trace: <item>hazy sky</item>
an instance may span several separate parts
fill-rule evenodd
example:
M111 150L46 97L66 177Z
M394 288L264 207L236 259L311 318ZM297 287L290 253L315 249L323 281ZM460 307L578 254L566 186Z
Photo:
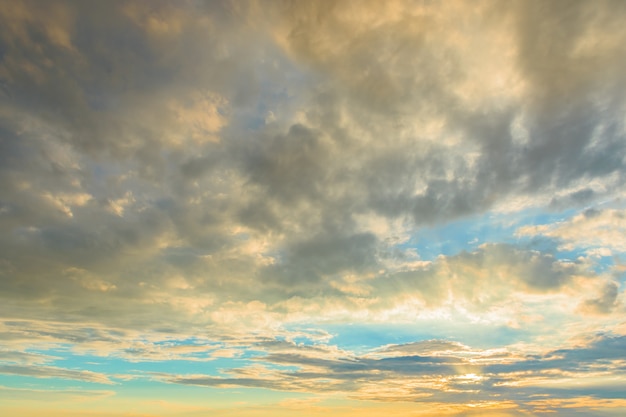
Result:
M123 417L381 416L612 417L626 414L626 1L525 0L479 1L261 1L120 1L0 0L0 414L9 417Z

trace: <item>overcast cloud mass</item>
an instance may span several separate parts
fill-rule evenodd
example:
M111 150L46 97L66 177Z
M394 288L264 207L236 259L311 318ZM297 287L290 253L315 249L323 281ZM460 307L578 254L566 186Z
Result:
M0 0L0 414L8 416L270 416L486 416L499 417L624 416L626 409L626 3L620 0L350 1L339 0L22 1Z

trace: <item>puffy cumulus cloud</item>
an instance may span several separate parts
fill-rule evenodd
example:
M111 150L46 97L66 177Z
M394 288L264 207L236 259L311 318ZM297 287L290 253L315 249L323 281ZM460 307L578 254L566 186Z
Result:
M593 291L602 293L613 284L609 277L595 273L586 262L557 259L554 255L503 244L487 244L474 251L445 256L426 262L409 262L389 270L379 269L386 267L384 257L366 274L357 275L356 280L351 272L336 275L329 285L327 275L319 272L315 287L319 292L326 286L325 293L302 296L299 285L306 289L311 288L310 280L303 284L293 281L283 298L291 297L288 301L278 304L295 315L320 310L319 317L343 317L349 321L351 316L376 322L390 320L404 322L427 318L433 314L442 314L449 319L460 315L462 320L496 322L516 327L557 311L568 314ZM293 269L297 271L306 270L305 265L296 264ZM542 311L535 310L540 303ZM269 270L276 271L272 265Z
M624 251L623 233L624 225L624 214L622 208L589 208L561 221L552 223L522 226L516 230L517 237L547 238L556 242L558 251L579 251L588 258L578 257L582 261L591 265L600 259L613 259L607 264L611 278L607 272L607 277L602 285L596 285L587 289L592 297L584 301L580 306L580 312L592 314L605 314L621 308L623 304L620 284L623 275L620 265L619 257Z
M609 256L626 252L626 242L624 238L624 232L626 228L626 214L623 209L602 209L590 208L562 222L552 224L525 226L516 231L519 236L544 236L560 241L559 250L572 250L577 248L584 249L590 255Z
M582 311L594 313L605 314L610 312L621 303L618 300L619 286L616 282L608 281L601 290L597 298L585 300L581 307Z
M329 75L329 83L336 92L328 108L346 124L346 114L353 114L360 128L371 131L373 140L398 143L405 137L401 152L384 155L393 164L409 163L401 172L409 177L396 201L387 201L394 212L411 213L418 222L459 215L493 206L514 194L530 194L535 198L550 198L551 193L568 191L587 201L612 191L620 185L610 178L610 174L622 172L623 163L621 110L624 102L610 89L624 84L616 57L622 54L616 44L596 37L622 39L624 32L618 29L610 36L602 29L613 20L615 9L608 3L599 9L582 3L560 3L548 6L540 2L519 2L506 7L498 3L423 5L406 2L391 2L388 6L367 10L352 1L334 5L318 2L314 5L291 5L280 12L277 37L289 53ZM607 106L605 101L614 99L619 102L618 107ZM423 159L415 152L430 146ZM585 185L598 178L604 179L592 186ZM378 165L376 172L389 172ZM380 189L394 189L394 183ZM560 51L551 55L546 49ZM331 121L330 115L320 120ZM381 192L372 186L372 193ZM599 77L606 70L606 78Z
M342 84L353 97L377 110L388 111L388 105L396 111L415 113L415 109L408 109L412 105L433 97L437 101L449 99L456 95L489 94L498 82L511 81L505 77L514 77L511 62L513 42L512 36L501 30L508 22L505 16L489 16L496 12L494 5L485 2L467 7L461 4L426 5L415 2L392 1L380 6L370 1L366 8L354 2L303 4L290 4L285 7L277 7L278 23L274 31L277 41L292 55L319 70L329 73ZM490 86L480 90L466 82L467 75L481 77ZM477 23L489 23L479 34L474 30ZM453 82L448 94L442 88L442 82ZM468 63L468 74L464 73L456 64ZM479 44L485 47L480 51L465 52ZM498 60L492 63L482 59L490 55ZM515 89L500 88L500 93L508 94ZM497 17L505 17L504 21L498 21ZM489 35L502 35L495 39ZM471 91L462 91L468 86Z
M575 210L624 196L626 149L624 138L626 9L620 2L544 1L423 3L410 1L268 2L253 1L105 2L96 4L32 1L0 5L0 308L2 337L10 347L0 355L4 374L108 382L102 374L58 367L52 356L38 356L33 349L66 347L74 354L142 361L242 359L250 348L266 351L268 368L259 365L230 374L170 377L177 382L216 386L255 386L316 392L338 391L356 398L414 399L417 392L435 401L440 391L501 386L476 377L493 352L479 360L467 343L434 341L383 347L362 357L346 354L321 325L331 323L441 323L456 332L475 324L518 330L534 344L558 346L566 336L579 337L619 326L623 295L618 266L605 273L603 257L624 253L622 208L590 210L557 224L523 226L514 237L544 236L552 240L544 246L478 236L476 246L458 244L466 250L425 259L413 238L420 229L441 227L463 216L487 216L491 210L505 212L513 225L521 209ZM566 261L562 252L582 248L589 256ZM377 394L373 384L390 374L397 379ZM315 349L282 344L302 338L317 344ZM500 376L520 372L513 366L492 371ZM325 388L324 372L342 375ZM532 369L536 362L516 357L510 360ZM279 366L303 366L291 375ZM492 399L474 405L487 410Z
M217 290L245 287L251 300L254 287L275 286L279 295L289 283L298 291L318 293L340 274L377 274L390 242L399 242L414 229L529 198L535 204L546 204L555 192L562 203L577 204L602 197L620 188L624 154L618 90L623 83L619 65L621 31L603 31L620 13L573 2L561 6L572 18L559 21L558 8L524 1L505 8L497 3L422 5L405 2L363 5L351 2L305 4L213 3L183 2L179 4L116 3L90 8L70 2L47 4L25 2L14 8L3 7L2 104L2 217L4 262L13 277L2 281L5 289L28 296L49 296L52 289L66 295L108 292L126 298L167 289L174 276L184 275L188 286L175 289L211 300ZM334 281L334 289L363 294L372 290L367 285ZM558 281L526 279L529 287L558 286ZM548 43L560 54L547 55L542 46ZM558 83L549 75L562 68ZM547 42L532 41L541 32ZM550 101L537 92L550 91Z

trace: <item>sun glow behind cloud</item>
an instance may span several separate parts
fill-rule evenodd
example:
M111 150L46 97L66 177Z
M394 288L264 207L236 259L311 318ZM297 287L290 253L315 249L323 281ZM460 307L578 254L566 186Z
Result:
M620 1L493 1L432 3L417 1L274 1L83 2L61 1L0 2L0 409L4 415L149 416L373 415L460 416L623 415L626 338L624 280L626 139L625 5Z

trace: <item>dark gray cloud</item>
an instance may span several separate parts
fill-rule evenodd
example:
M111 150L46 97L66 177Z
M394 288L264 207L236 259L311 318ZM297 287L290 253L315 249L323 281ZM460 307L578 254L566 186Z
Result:
M520 196L560 207L593 202L617 190L623 170L624 152L620 113L620 31L601 36L597 29L615 24L620 14L576 2L546 6L536 2L517 3L509 10L491 3L469 20L485 25L485 34L502 33L512 56L505 56L478 33L468 37L467 46L485 44L479 63L440 28L451 27L461 36L465 30L452 24L460 11L449 5L409 13L405 5L393 5L381 12L384 24L370 25L341 12L357 6L348 2L335 6L273 5L260 12L251 7L225 4L146 5L139 3L101 5L93 9L63 1L52 5L20 4L21 14L3 8L2 71L4 90L2 109L2 224L8 238L2 244L12 263L32 277L34 264L47 271L76 267L99 273L128 253L140 253L139 260L161 256L157 248L164 245L165 253L196 253L195 258L235 250L243 242L231 230L246 228L253 238L266 240L279 263L259 271L248 261L250 279L320 282L320 277L346 272L362 273L376 269L381 243L359 223L357 216L381 215L389 221L409 221L406 227L422 227L481 212ZM465 94L482 82L481 64L493 57L521 87L496 90L493 97ZM525 281L533 288L557 288L561 283L556 273L545 279L539 256ZM277 25L248 27L237 22L253 14ZM36 285L20 284L25 292L48 291L40 280ZM196 127L212 137L204 142L195 141ZM565 194L540 200L562 189ZM492 104L500 96L503 106Z
M306 284L311 282L315 284L325 278L334 278L339 274L354 273L358 274L375 268L377 264L376 258L377 240L372 234L358 234L347 236L332 235L319 235L301 242L295 243L280 256L281 262L277 267L270 267L261 273L269 280L277 280L282 283L298 288L300 282Z
M409 354L413 353L420 354L428 354L434 352L461 352L469 350L469 347L457 342L442 340L427 340L429 341L424 341L394 345L388 345L378 350L378 353L382 355L405 354Z
M617 298L619 293L619 285L615 282L610 281L606 283L599 297L587 300L581 305L582 309L593 313L602 314L610 313L614 308L618 306L618 302Z
M359 356L329 358L304 346L298 347L301 353L282 354L274 353L256 358L261 363L297 366L298 370L261 370L255 367L226 370L230 377L215 377L191 375L174 377L162 375L170 383L208 386L234 386L259 387L285 391L303 391L311 390L319 393L349 389L355 395L374 400L444 402L452 395L456 401L485 401L494 400L533 401L540 393L543 400L577 398L582 395L592 398L624 398L619 393L619 384L608 382L595 390L577 390L544 384L549 375L564 378L582 378L592 367L594 372L608 372L612 375L622 375L624 370L614 365L623 359L623 337L606 335L600 337L586 346L564 350L551 351L541 355L522 356L509 353L505 355L489 352L458 350L458 345L451 342L434 340L427 343L432 347L439 346L433 352L434 356L409 355L374 359ZM376 393L365 393L369 384L376 384L383 393L397 383L417 387L376 399ZM390 346L378 354L397 353L416 344ZM553 404L546 407L556 410L559 406ZM521 406L531 411L533 406Z

